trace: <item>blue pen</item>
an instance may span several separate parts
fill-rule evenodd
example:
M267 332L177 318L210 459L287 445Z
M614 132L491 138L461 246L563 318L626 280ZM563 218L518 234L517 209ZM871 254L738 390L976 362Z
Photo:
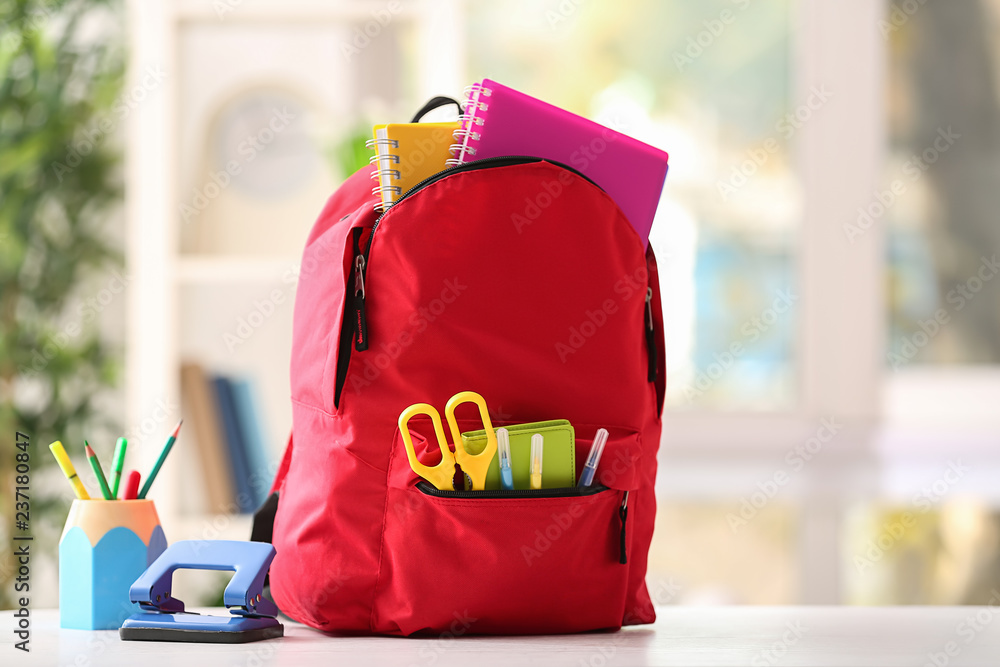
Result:
M606 429L602 428L597 431L594 439L593 444L582 472L578 487L589 487L592 483L609 434Z
M511 465L511 455L508 430L505 428L497 428L496 432L501 482L502 489L507 490L512 490L514 489Z

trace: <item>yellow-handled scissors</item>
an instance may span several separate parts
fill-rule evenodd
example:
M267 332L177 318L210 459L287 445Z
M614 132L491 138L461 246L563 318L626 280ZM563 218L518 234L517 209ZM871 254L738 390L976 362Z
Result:
M403 410L398 419L398 424L410 465L414 472L441 490L454 490L455 463L459 465L471 484L472 490L483 490L489 466L497 451L497 442L484 397L475 392L465 391L452 396L446 404L445 413L454 445L454 453L450 449L444 433L440 414L434 407L426 403L414 404ZM478 406L487 437L487 443L483 451L475 455L469 454L462 444L461 436L455 415L456 407L468 401ZM426 466L417 459L408 423L411 418L418 415L425 415L431 418L442 459L436 466Z

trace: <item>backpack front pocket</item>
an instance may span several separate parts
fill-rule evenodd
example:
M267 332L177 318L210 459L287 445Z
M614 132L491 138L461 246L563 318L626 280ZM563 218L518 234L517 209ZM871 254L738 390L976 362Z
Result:
M596 480L594 486L579 488L502 491L443 491L412 477L397 430L390 465L381 560L372 621L373 631L406 634L542 634L620 628L623 618L629 568L625 552L628 488L611 488ZM616 437L608 442L605 455L635 450L637 433L616 429ZM629 486L634 476L623 474L613 476L617 486ZM423 438L411 430L415 443Z

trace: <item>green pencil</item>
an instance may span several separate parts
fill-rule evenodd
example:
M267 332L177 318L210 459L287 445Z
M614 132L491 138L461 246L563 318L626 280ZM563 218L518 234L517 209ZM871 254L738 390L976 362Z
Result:
M105 500L111 500L113 499L104 474L99 461L94 451L85 440L85 448L87 457L92 467Z
M183 421L183 418L178 424L171 436L168 439L152 470L143 485L141 490L136 499L144 499L146 496L161 467L175 442Z
M111 480L111 494L113 499L117 499L119 486L127 445L127 440L123 437L119 437L117 441L114 453L113 466Z

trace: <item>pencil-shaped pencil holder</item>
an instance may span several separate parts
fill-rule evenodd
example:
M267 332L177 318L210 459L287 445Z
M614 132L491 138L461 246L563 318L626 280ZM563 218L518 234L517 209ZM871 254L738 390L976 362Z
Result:
M129 599L129 590L132 584L168 546L152 500L77 500L73 501L59 545L59 590L60 624L62 628L94 630L103 629L117 629L135 610Z

